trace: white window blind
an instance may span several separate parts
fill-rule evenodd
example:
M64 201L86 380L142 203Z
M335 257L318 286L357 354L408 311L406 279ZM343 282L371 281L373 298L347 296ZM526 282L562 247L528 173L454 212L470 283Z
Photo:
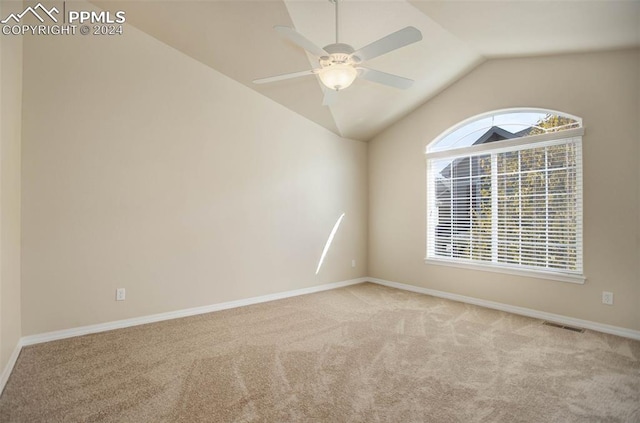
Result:
M582 189L581 136L550 140L546 137L532 137L530 142L525 138L495 143L495 148L485 144L453 151L427 155L428 230L427 239L427 259L479 264L502 268L523 269L572 275L582 275Z

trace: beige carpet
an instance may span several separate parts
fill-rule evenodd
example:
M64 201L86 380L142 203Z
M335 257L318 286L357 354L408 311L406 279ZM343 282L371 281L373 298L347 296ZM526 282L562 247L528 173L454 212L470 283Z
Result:
M214 313L42 344L24 348L0 401L0 422L439 422L640 422L640 342L589 331L582 333L541 325L542 321L370 284L362 285Z

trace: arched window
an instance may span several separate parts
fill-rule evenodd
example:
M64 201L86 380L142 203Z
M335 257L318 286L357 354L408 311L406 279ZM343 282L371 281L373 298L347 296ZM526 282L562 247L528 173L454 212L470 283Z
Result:
M492 112L471 118L446 131L427 146L427 263L444 264L513 273L580 283L584 282L582 252L582 178L581 145L584 131L581 118L556 111L536 109L511 109Z

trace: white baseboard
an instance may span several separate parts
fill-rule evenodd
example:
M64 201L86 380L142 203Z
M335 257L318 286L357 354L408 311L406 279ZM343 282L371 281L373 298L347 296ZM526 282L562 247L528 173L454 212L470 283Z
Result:
M436 297L472 304L488 308L539 319L567 325L624 337L636 340L640 340L640 331L584 320L570 317L507 304L490 301L421 287L375 278L368 278L369 281L378 284L403 290L430 295Z
M305 288L238 300L198 307L145 316L62 330L27 336L21 338L22 344L24 346L106 331L140 325L223 310L276 300L323 291L339 288L368 281L368 277L342 281Z
M12 372L22 348L23 344L22 343L22 339L19 339L10 357L8 362L2 372L0 376L0 395L1 395L8 380L11 373Z
M239 300L180 310L128 319L62 330L27 336L20 338L8 362L0 375L0 394L1 394L16 363L22 347L35 344L68 338L134 326L206 313L239 307L323 291L344 287L368 281L368 278L354 279L283 292L271 294Z
M476 305L526 316L555 322L633 339L640 340L640 331L633 330L569 317L501 303L484 300L446 292L375 278L366 277L333 283L233 301L157 314L57 331L22 337L18 342L11 356L0 377L0 395L3 390L15 365L21 350L23 346L46 342L145 324L223 310L324 291L343 287L365 282L370 282L399 289Z

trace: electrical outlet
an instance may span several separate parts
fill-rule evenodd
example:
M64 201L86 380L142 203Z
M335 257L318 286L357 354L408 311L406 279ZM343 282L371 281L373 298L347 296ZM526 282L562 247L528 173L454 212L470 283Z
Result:
M357 267L356 266L356 260L354 259L352 259L351 266L353 268Z
M116 291L116 301L124 301L125 299L125 288L118 288Z
M602 303L608 305L613 305L613 293L611 292L603 291L602 294Z

